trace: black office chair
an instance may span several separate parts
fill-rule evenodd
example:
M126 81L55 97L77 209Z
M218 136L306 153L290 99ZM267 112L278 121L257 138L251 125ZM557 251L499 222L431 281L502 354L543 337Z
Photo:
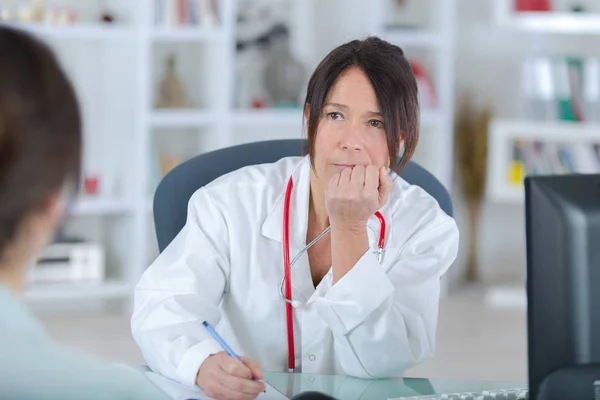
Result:
M284 157L291 156L301 156L306 154L306 141L302 139L292 139L248 143L201 154L181 164L168 173L159 184L154 196L153 213L159 249L162 252L181 230L186 223L188 202L194 192L220 176L246 166L274 162ZM437 200L440 206L448 215L452 216L453 210L450 195L441 183L429 172L414 162L409 162L404 168L400 175L408 182L421 187Z

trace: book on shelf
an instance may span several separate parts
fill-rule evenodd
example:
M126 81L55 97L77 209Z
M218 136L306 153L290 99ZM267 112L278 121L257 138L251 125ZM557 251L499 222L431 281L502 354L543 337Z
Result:
M154 22L156 26L169 28L184 27L203 27L208 28L216 26L218 22L218 0L155 0L154 7Z
M434 82L425 66L421 61L414 59L409 59L410 65L415 77L418 86L419 104L426 109L435 109L437 106L437 95Z
M530 141L516 140L513 145L512 158L508 164L507 179L510 185L521 185L525 176L542 175L579 174L600 173L600 144L592 144L546 143L538 141Z
M514 4L515 8L515 11L520 12L542 12L551 11L551 6L549 0L515 0Z
M539 120L557 120L583 122L600 122L600 58L592 57L558 56L537 56L526 60L523 69L523 90L531 116Z

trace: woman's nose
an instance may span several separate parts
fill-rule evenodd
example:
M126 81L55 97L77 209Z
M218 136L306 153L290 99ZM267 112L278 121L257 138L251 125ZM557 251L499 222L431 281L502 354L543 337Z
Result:
M360 133L360 128L354 127L350 127L350 129L344 133L342 140L342 147L344 150L357 151L361 151L363 146Z

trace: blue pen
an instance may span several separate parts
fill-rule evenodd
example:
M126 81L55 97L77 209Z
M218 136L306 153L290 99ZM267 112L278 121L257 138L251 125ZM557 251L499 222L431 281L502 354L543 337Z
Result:
M225 351L228 355L234 358L243 363L243 362L233 351L211 325L206 321L204 321L203 324L204 326L211 335L220 345ZM255 381L259 381L259 380L255 378L251 378Z

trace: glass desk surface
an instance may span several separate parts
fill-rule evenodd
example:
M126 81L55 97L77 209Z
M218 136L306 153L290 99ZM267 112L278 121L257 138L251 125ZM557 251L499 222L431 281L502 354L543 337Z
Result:
M289 398L302 392L313 391L324 393L340 400L373 400L430 395L439 395L447 393L476 392L501 389L526 389L527 385L523 383L511 382L453 380L449 379L400 378L372 380L366 380L344 376L307 374L269 373L265 372L263 380Z

